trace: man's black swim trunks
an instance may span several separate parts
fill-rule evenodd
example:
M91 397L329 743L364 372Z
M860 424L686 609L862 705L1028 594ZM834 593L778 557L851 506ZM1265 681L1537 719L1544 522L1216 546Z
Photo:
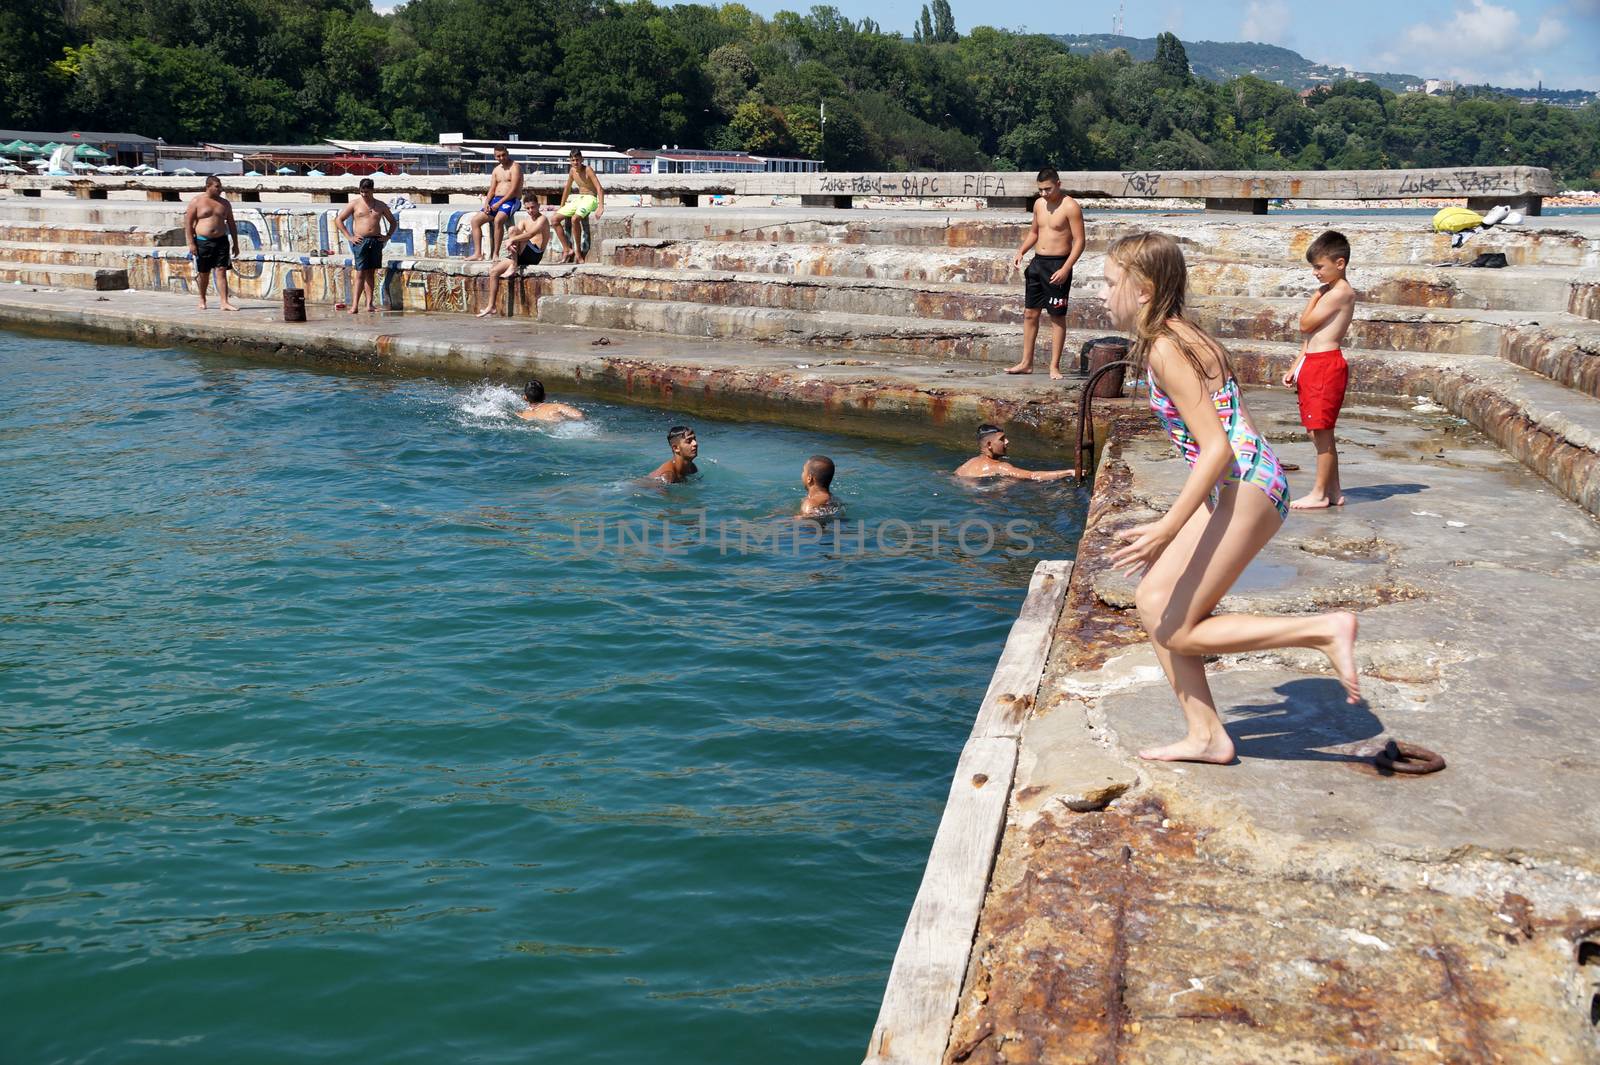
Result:
M371 236L360 239L352 248L354 269L361 270L376 270L382 268L384 242L378 236Z
M516 263L519 268L537 265L542 259L543 250L540 246L534 245L530 242L522 247L517 254Z
M195 240L196 251L195 258L196 272L204 273L217 269L228 269L231 265L228 242L225 237L210 238L196 234Z
M1070 271L1060 285L1050 284L1050 277L1067 262L1066 256L1053 256L1035 255L1025 269L1025 308L1030 309L1042 309L1052 316L1063 316L1067 313L1069 292L1072 280Z

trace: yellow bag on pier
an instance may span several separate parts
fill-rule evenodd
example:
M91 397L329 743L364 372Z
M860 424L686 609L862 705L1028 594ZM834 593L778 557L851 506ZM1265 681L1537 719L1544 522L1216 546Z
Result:
M1483 224L1484 220L1483 216L1464 207L1453 206L1442 209L1435 214L1432 221L1432 227L1435 231L1445 233L1459 233L1477 228Z

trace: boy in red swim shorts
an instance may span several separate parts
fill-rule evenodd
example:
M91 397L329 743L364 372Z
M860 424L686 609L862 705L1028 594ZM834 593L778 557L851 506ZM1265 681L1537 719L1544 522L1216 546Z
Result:
M1349 371L1340 347L1353 317L1356 294L1345 277L1350 255L1350 244L1342 234L1329 230L1316 239L1307 249L1306 257L1321 288L1312 294L1298 325L1304 336L1301 355L1292 369L1282 377L1284 385L1297 388L1300 418L1311 436L1317 455L1315 482L1311 492L1289 503L1292 509L1306 510L1342 506L1345 500L1341 490L1334 430L1345 394Z

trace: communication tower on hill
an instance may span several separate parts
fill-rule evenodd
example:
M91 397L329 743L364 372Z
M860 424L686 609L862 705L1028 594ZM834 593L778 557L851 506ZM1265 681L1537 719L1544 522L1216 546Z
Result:
M1112 34L1118 36L1124 35L1124 30L1125 0L1120 0L1117 11L1112 20Z

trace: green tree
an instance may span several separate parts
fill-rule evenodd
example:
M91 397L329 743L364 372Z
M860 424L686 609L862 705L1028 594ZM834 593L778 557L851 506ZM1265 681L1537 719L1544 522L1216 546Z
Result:
M1182 43L1176 35L1170 32L1161 32L1156 39L1156 50L1153 62L1158 72L1168 79L1185 85L1190 81L1192 76L1186 52Z
M925 39L935 43L954 43L960 38L956 29L952 11L948 0L932 0L931 11L932 15L931 36Z

